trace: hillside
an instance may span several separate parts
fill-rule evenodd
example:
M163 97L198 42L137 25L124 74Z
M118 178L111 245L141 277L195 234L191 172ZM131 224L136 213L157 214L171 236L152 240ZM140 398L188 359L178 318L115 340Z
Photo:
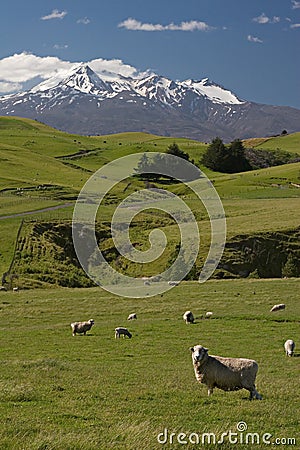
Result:
M2 237L0 247L0 274L9 272L7 280L11 280L13 285L28 286L46 286L53 283L83 286L90 284L90 280L86 279L74 256L71 239L71 222L74 203L83 185L96 170L109 162L126 155L150 151L165 152L168 146L174 142L197 162L207 148L207 144L182 138L162 137L144 133L130 133L99 136L82 136L63 133L38 122L26 119L1 117L0 124L0 228ZM257 256L249 266L249 253L245 252L245 246L255 251L255 242L262 242L257 255L265 253L274 260L273 269L265 276L281 276L289 254L297 260L296 270L299 264L299 249L297 245L299 221L299 176L300 162L237 174L221 174L202 168L204 173L209 177L221 198L226 215L228 241L220 269L223 274L216 272L216 276L240 276L245 274L245 264L252 274L264 276L257 268L267 263L268 256ZM98 213L98 229L102 246L107 258L115 268L138 277L149 276L158 271L176 256L175 248L179 241L177 226L168 215L149 210L136 216L131 231L133 240L140 249L147 249L149 230L158 227L162 228L168 237L170 245L159 260L145 266L130 264L118 256L111 238L105 233L118 203L132 193L146 187L145 182L131 177L127 182L121 182L110 192ZM156 187L164 188L182 197L194 213L201 232L202 251L199 255L194 273L199 271L207 254L210 237L209 219L203 205L185 185L155 183ZM253 148L278 149L290 152L299 152L300 133L252 142Z

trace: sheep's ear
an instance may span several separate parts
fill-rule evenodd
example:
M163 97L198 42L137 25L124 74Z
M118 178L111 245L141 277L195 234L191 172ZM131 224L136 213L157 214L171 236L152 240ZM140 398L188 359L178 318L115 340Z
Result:
M203 350L207 353L208 352L208 348L203 347Z
M192 352L194 352L194 347L191 347L190 350Z

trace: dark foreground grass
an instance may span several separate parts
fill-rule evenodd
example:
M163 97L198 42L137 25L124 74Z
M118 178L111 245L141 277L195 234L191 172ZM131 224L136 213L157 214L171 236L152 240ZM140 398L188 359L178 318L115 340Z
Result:
M299 280L252 280L210 281L202 285L195 282L182 284L162 296L143 299L121 299L97 288L77 290L59 289L40 291L0 292L1 336L0 356L1 360L0 385L0 449L24 450L60 449L93 449L150 450L176 448L202 449L206 448L239 449L274 448L261 442L264 433L271 434L270 440L296 438L296 445L276 445L277 448L299 448L299 357L287 358L283 353L283 343L288 338L293 338L299 346ZM248 391L227 393L217 390L208 398L206 386L197 384L194 376L189 347L200 343L210 348L210 353L228 356L255 358L259 364L257 387L264 401L248 401ZM208 435L201 445L202 433L215 433L217 441L221 439L222 433L237 432L237 424L243 420L248 426L246 433L238 432L239 443L234 443L235 435L224 437L224 444L208 444ZM86 320L92 317L96 323L87 336L72 337L70 323L75 320ZM114 327L127 325L133 335L132 339L114 340ZM181 316L186 309L191 309L198 318L194 325L185 325ZM286 302L286 310L276 313L269 313L272 304ZM168 429L168 444L159 443L156 436ZM136 312L138 321L126 322L127 314ZM207 311L213 311L212 319L199 319ZM196 443L178 443L178 432L179 440ZM164 434L159 436L162 442L166 439ZM247 432L258 434L247 437Z

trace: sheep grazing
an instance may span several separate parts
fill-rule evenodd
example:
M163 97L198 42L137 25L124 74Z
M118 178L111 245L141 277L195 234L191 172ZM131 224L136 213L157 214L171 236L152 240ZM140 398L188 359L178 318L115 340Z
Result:
M193 323L194 323L194 319L195 320L192 312L190 311L186 311L183 315L183 319L185 320L186 324Z
M205 318L208 319L213 315L213 312L209 311L207 313L206 311Z
M127 335L129 337L127 338L132 338L132 334L129 332L127 328L122 327L119 327L115 328L115 338L120 338L120 337L122 334L124 339Z
M285 308L285 304L276 304L278 305L274 305L271 309L270 312L276 312L274 311L284 310Z
M94 320L92 319L88 320L90 321L81 322L77 322L71 323L72 333L74 337L77 334L82 334L86 335L86 332L90 330L94 323Z
M137 317L136 313L131 313L127 318L127 320L136 320L137 318Z
M208 389L208 395L212 395L214 387L227 391L231 391L245 389L250 392L250 399L262 399L261 395L257 391L255 385L255 380L258 369L258 364L254 360L238 358L228 358L217 356L208 355L208 349L200 345L197 345L190 349L192 352L192 358L196 379L201 383L207 385Z
M290 339L286 341L284 345L284 349L287 356L292 357L294 353L295 344L293 340Z

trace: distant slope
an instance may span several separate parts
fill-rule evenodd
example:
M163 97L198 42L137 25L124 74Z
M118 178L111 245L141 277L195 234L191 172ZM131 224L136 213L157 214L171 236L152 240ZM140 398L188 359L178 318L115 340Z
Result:
M252 147L256 149L272 150L276 150L278 149L286 151L293 153L300 153L300 132L295 133L283 135L267 138L260 138L248 139L243 141L246 147Z

